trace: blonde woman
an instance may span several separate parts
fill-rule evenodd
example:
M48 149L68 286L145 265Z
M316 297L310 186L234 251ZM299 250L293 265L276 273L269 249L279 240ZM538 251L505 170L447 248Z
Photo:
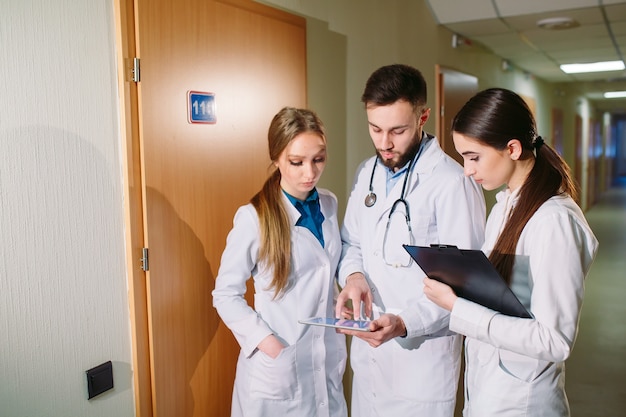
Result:
M315 316L332 317L334 313L335 274L341 251L341 242L338 226L336 197L330 191L315 188L326 164L327 151L324 127L317 115L310 110L285 107L272 119L268 134L269 155L273 165L273 171L260 191L251 199L250 203L239 208L234 217L234 225L227 239L213 293L213 304L241 347L233 392L231 416L295 416L347 416L342 384L346 360L345 337L328 328L299 324L298 320ZM250 277L254 283L254 306L250 307L244 298L246 283Z

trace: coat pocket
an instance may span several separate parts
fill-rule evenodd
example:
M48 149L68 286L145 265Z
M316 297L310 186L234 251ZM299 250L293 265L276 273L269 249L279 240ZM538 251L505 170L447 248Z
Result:
M293 345L284 348L278 356L274 359L259 351L248 360L252 361L250 369L250 395L256 398L274 400L290 400L294 399L297 388L296 357L296 347Z
M551 362L536 359L516 353L504 350L499 350L499 366L501 370L515 378L524 382L530 383L538 377L550 366Z
M439 337L431 339L423 339L420 345L410 348L403 347L393 341L393 372L391 376L393 391L397 396L413 401L424 402L448 402L454 400L456 393L460 367L461 341L460 337L455 335Z

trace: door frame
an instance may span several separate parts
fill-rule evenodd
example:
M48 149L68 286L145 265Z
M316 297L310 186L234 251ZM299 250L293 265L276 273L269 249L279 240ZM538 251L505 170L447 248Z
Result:
M148 305L146 274L143 270L141 260L144 243L144 203L143 194L144 186L142 173L138 97L137 83L133 81L133 61L137 54L135 34L135 13L133 0L114 0L117 67L120 114L120 132L122 148L123 170L124 212L128 289L132 346L133 378L136 417L147 417L153 415L152 382L150 360Z

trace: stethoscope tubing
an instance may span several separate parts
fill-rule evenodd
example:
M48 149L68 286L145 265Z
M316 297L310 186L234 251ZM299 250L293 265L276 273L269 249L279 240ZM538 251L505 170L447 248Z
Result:
M407 221L410 221L409 207L405 197L407 183L412 169L422 152L426 141L432 137L426 134L423 138L416 156L409 161L409 165L405 173L403 181L403 185L400 198L394 202L390 211L389 216L390 218L393 213L398 203L401 202L405 205ZM372 207L377 202L377 196L373 189L373 183L376 167L380 159L378 155L377 155L373 165L369 183L369 192L365 199L364 203L366 207Z

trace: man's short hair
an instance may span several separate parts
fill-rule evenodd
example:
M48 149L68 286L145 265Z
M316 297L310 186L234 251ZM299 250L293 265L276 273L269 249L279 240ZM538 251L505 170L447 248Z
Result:
M373 104L378 106L389 105L394 103L399 100L403 100L412 104L414 108L424 105L427 100L427 88L425 80L420 71L413 67L403 64L393 64L379 68L371 74L367 81L361 100L366 106Z

